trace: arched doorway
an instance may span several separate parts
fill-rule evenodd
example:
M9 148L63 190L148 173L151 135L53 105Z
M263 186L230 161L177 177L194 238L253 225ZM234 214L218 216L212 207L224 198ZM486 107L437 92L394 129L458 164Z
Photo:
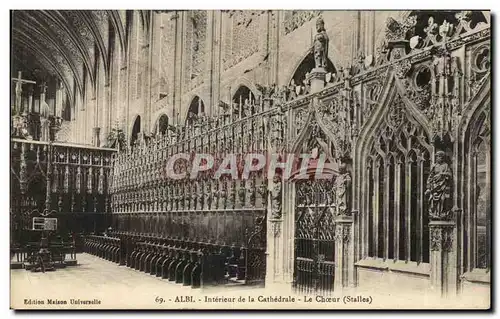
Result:
M140 131L141 131L141 117L139 116L137 116L134 122L131 135L130 144L131 146L135 146L134 145L138 139Z
M204 103L202 99L198 96L195 96L192 100L189 107L186 119L186 123L187 125L191 125L195 123L198 117L203 115L205 111L204 107Z
M167 115L163 114L157 119L155 126L154 134L159 135L164 135L167 131L169 127L169 119Z
M257 111L254 107L255 101L255 96L253 92L245 85L241 85L234 94L232 98L233 114L241 118L252 115Z
M335 283L336 247L335 239L337 208L338 204L336 196L337 191L334 176L337 172L335 159L330 157L332 143L314 118L307 126L301 134L306 139L299 138L300 144L296 144L293 150L294 153L310 153L312 156L306 171L302 172L299 170L292 174L290 191L294 193L293 200L290 204L291 217L294 222L294 237L293 288L298 293L318 293L322 295L328 295L333 292ZM320 178L316 174L320 156L325 158L323 174L327 174ZM301 167L303 163L298 163L297 167Z

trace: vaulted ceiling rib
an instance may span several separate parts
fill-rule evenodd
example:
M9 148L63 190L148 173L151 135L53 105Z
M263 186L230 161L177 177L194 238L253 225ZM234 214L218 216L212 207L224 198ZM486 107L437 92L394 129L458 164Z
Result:
M20 55L13 60L13 67L25 69L36 67L44 68L44 72L37 72L37 74L50 74L59 78L64 83L69 96L73 96L73 83L82 96L84 95L83 70L85 70L94 89L97 76L96 60L100 60L104 65L106 76L108 76L110 63L108 54L113 48L108 48L108 29L110 24L113 28L122 50L126 50L125 29L119 12L114 10L99 11L57 10L33 10L27 11L15 10L12 16L12 34L13 54ZM37 63L27 63L26 59L34 59ZM33 79L42 82L45 79ZM27 50L26 54L19 53ZM19 70L11 70L16 73Z

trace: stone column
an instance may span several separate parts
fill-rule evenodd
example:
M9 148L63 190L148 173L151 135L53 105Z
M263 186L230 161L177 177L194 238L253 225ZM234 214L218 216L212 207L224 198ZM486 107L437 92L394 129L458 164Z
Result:
M334 290L338 292L352 285L353 285L353 273L351 267L354 263L353 226L354 220L352 215L341 215L336 218L335 241L335 267Z
M183 85L182 85L183 51L183 41L184 43L183 33L185 16L185 12L179 11L171 18L175 20L175 39L174 68L174 78L173 101L173 120L175 125L177 125L179 121L177 114L181 114L180 110L182 106L181 103L182 89Z
M217 12L213 11L207 11L207 33L206 42L205 65L205 77L206 75L205 81L208 85L208 94L206 103L205 108L205 113L209 115L213 114L212 106L218 105L214 101L213 97L214 93L214 76L216 75L215 64L214 58L217 45L220 41L213 41L216 39L217 20L215 16Z
M284 187L282 182L276 182L282 185L280 186L276 186L274 182L270 181L269 185L270 185L267 209L268 220L267 229L266 274L266 287L273 287L273 289L280 292L289 288L284 279L284 271L285 262L283 254L285 248L283 238L283 220L281 215L282 213L284 200L283 199L283 193L282 188L278 193L276 187ZM278 208L276 204L280 205L280 214L276 213ZM281 203L276 203L281 200Z
M94 127L93 130L93 135L92 139L93 143L93 146L98 147L100 147L100 127Z
M456 256L457 252L456 247L456 222L453 220L433 220L429 222L430 246L431 288L436 294L443 297L455 295L456 293L457 277Z
M141 131L150 134L152 125L154 125L152 115L152 107L153 101L151 97L151 90L153 77L152 73L153 65L153 50L155 49L153 41L154 40L153 31L156 26L155 21L153 14L153 10L149 10L149 17L150 23L148 33L147 45L142 48L147 48L147 60L145 73L147 77L145 84L142 89L144 90L145 105L144 114L144 120L141 120Z
M279 76L279 46L281 25L280 24L283 20L282 16L285 12L277 9L272 11L268 12L268 41L267 45L266 50L269 55L269 72L268 85L278 84Z
M267 251L266 274L266 287L272 286L274 290L281 292L290 288L285 279L284 272L286 268L287 261L284 256L285 244L289 242L284 240L283 222L284 218L290 218L286 206L288 202L284 196L290 193L284 190L285 184L281 176L267 176L268 182L267 220ZM275 154L277 150L281 149L283 141L283 119L285 115L280 113L272 116L269 120L269 126L270 130L268 135L269 143L269 154Z
M373 56L375 52L375 15L376 11L367 11L366 13L365 20L366 18L365 25L365 56Z
M112 109L113 105L111 102L111 86L109 81L106 81L104 85L104 92L103 103L104 103L106 107L104 109L102 122L101 126L103 129L103 137L105 143L113 124L112 121L112 116L116 116L116 114L112 114Z
M352 41L351 56L351 60L353 60L357 57L360 46L361 38L360 32L361 16L361 11L355 11L353 15L352 28Z

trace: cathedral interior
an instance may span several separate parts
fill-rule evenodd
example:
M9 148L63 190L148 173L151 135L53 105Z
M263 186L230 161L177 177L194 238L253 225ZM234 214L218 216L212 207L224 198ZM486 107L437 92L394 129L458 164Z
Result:
M44 270L76 265L82 255L94 255L116 267L120 265L193 289L211 286L254 285L284 289L297 293L326 295L352 288L400 286L444 296L469 294L489 296L491 260L491 37L489 11L376 11L226 10L219 11L129 10L15 10L11 16L11 86L10 189L11 269ZM177 154L211 153L219 164L226 154L312 153L323 154L336 170L331 180L268 179L264 172L251 172L247 179L215 178L212 171L203 172L195 179L172 179L165 176L166 161Z

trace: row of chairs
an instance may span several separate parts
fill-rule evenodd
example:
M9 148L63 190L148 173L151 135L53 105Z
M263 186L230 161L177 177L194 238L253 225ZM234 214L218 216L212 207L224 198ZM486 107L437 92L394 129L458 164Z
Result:
M185 240L177 238L168 238L151 235L122 232L113 232L112 236L120 238L125 248L124 258L128 267L174 282L195 288L207 285L216 285L230 282L244 282L246 271L246 249L235 246L231 246L212 243L207 243Z
M112 237L95 235L86 236L84 243L84 252L91 254L110 261L120 264L124 264L123 260L121 257L122 248L121 250L121 239L116 237Z

